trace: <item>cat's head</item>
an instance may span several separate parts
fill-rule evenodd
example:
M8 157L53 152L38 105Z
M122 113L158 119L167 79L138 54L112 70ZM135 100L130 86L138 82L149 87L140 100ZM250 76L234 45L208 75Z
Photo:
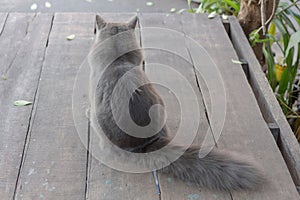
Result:
M127 23L109 23L107 22L102 18L98 15L96 15L96 42L102 41L118 34L122 36L123 35L119 33L124 33L124 35L128 33L129 34L134 34L134 30L136 26L137 20L137 16L132 17Z

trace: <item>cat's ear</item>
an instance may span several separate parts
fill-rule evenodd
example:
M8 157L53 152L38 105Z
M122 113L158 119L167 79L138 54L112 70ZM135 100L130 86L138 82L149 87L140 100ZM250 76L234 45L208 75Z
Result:
M135 16L131 18L128 23L128 27L132 29L135 29L136 25L138 19L137 16Z
M96 15L96 26L98 30L99 30L105 27L106 23L104 19L103 19L98 15Z

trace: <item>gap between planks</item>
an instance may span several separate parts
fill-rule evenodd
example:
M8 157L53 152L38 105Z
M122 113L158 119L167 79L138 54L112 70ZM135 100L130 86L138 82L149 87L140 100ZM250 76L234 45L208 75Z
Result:
M0 38L4 30L8 17L9 14L7 13L1 13L0 15L4 15L5 17L5 18L2 24L0 24L1 25L0 34Z

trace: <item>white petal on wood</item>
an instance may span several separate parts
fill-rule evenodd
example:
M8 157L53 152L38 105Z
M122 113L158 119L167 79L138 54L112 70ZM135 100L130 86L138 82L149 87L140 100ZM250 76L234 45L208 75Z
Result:
M52 6L50 2L46 1L48 2L45 2L45 6L46 8L50 8Z
M30 9L32 10L36 10L37 8L38 7L36 3L35 3L31 5Z
M71 40L75 39L75 34L72 34L66 37L66 39L70 41Z
M149 6L153 6L154 4L155 3L148 1L150 2L146 2L146 5Z

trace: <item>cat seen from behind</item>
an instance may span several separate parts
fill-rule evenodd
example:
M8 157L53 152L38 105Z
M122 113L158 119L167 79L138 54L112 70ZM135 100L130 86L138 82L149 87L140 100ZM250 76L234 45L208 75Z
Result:
M161 172L170 174L184 181L191 182L201 187L212 189L230 191L244 189L254 189L263 183L263 173L251 159L247 159L243 156L231 152L218 150L216 148L203 158L199 158L199 153L200 147L195 146L191 146L185 149L180 145L170 145L171 140L169 130L165 124L164 117L158 106L154 112L150 112L154 105L164 106L163 101L148 79L142 67L143 57L141 49L135 35L135 27L138 20L136 16L126 23L108 23L98 15L96 17L96 35L95 41L91 49L90 60L90 93L89 98L91 106L90 110L91 116L91 125L94 127L100 126L104 134L102 137L106 137L115 145L119 148L134 153L145 153L155 151L163 147L167 147L168 154L162 156L166 161L179 152L184 152L178 159L168 165L160 169ZM155 134L148 132L144 132L137 128L131 133L118 125L120 124L127 125L129 117L137 126L143 127L148 126L150 122L160 129L155 131L151 126L148 130L154 130ZM125 96L130 93L129 101L121 101L126 98ZM120 84L117 83L126 75L125 81ZM118 103L112 103L112 98L119 99Z

